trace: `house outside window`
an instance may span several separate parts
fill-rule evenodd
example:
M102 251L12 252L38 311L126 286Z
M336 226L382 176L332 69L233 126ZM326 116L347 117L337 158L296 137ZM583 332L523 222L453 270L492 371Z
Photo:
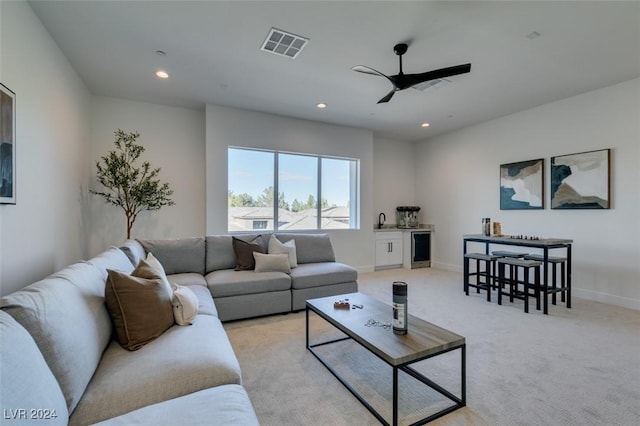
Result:
M228 232L250 231L255 229L277 231L345 229L359 229L359 160L354 159L252 149L237 147L228 147Z

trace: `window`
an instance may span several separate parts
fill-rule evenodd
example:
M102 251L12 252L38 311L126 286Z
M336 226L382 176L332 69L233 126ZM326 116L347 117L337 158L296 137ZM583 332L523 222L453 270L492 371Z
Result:
M228 152L228 231L248 231L256 229L278 230L357 229L359 225L359 160L229 147Z

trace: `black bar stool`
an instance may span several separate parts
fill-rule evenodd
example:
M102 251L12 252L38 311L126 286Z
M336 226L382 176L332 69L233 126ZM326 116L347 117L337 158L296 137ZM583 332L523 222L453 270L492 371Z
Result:
M464 272L463 276L464 282L464 290L466 295L469 296L469 287L474 287L479 294L481 289L488 291L487 292L487 301L491 301L491 287L495 288L496 270L496 261L500 256L490 255L482 253L468 253L464 255ZM475 272L470 272L470 260L475 260ZM471 283L471 277L476 276L475 283ZM481 270L481 262L484 262L484 270Z
M552 266L552 287L547 289L548 293L552 295L552 304L556 306L556 293L561 293L561 302L566 303L565 295L569 289L566 285L566 258L562 257L556 257L548 256L548 261ZM524 256L524 259L539 261L544 263L544 256L537 254L531 254ZM560 287L557 286L557 265L560 264Z
M502 301L503 288L505 284L509 286L509 296L510 302L514 302L514 298L524 300L524 312L529 313L529 297L533 296L536 300L536 309L541 310L540 285L540 268L542 262L517 258L504 257L497 260L498 266L498 304L501 305ZM534 271L534 283L529 283L529 272L532 267ZM523 280L519 281L518 268L523 268ZM509 265L509 278L506 278L505 273L506 265ZM523 284L523 291L518 290L518 284Z

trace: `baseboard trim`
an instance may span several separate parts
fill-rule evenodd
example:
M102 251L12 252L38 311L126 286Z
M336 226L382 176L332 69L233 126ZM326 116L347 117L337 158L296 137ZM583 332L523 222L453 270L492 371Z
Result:
M585 299L622 307L640 311L640 300L628 298L590 290L572 287L572 292L574 296Z
M585 299L604 303L634 310L640 310L640 300L618 296L610 294L579 288L573 286L572 290L573 296ZM460 265L456 265L440 262L432 261L433 267L454 272L462 273L462 268Z
M572 287L572 295L576 297L588 300L595 301L630 309L640 311L640 300L618 296L610 294L580 288ZM436 269L440 269L458 273L462 273L462 266L435 261L432 260L432 267ZM372 272L373 268L372 269L365 272Z
M431 266L434 268L439 269L462 273L462 266L458 265L456 265L440 262L435 261L431 260Z

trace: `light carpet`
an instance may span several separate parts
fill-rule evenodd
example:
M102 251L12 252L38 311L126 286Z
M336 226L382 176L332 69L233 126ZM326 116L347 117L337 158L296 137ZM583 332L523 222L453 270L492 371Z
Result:
M408 306L411 314L465 336L467 345L467 406L430 423L439 425L640 425L640 312L574 297L571 310L559 302L557 306L550 305L549 316L533 309L527 315L523 311L522 301L496 303L497 295L490 304L483 293L464 296L461 274L432 268L411 270L396 269L359 275L359 291L390 304L392 282L398 280L408 282ZM241 365L244 383L262 425L373 425L379 423L305 347L305 313L301 312L226 323L225 328ZM389 421L392 369L352 341L325 349L335 364ZM401 424L407 424L442 403L411 378L401 376ZM436 362L431 360L419 364L419 369L455 393L459 393L459 351L454 351ZM311 317L312 337L321 339L339 333L319 318Z

